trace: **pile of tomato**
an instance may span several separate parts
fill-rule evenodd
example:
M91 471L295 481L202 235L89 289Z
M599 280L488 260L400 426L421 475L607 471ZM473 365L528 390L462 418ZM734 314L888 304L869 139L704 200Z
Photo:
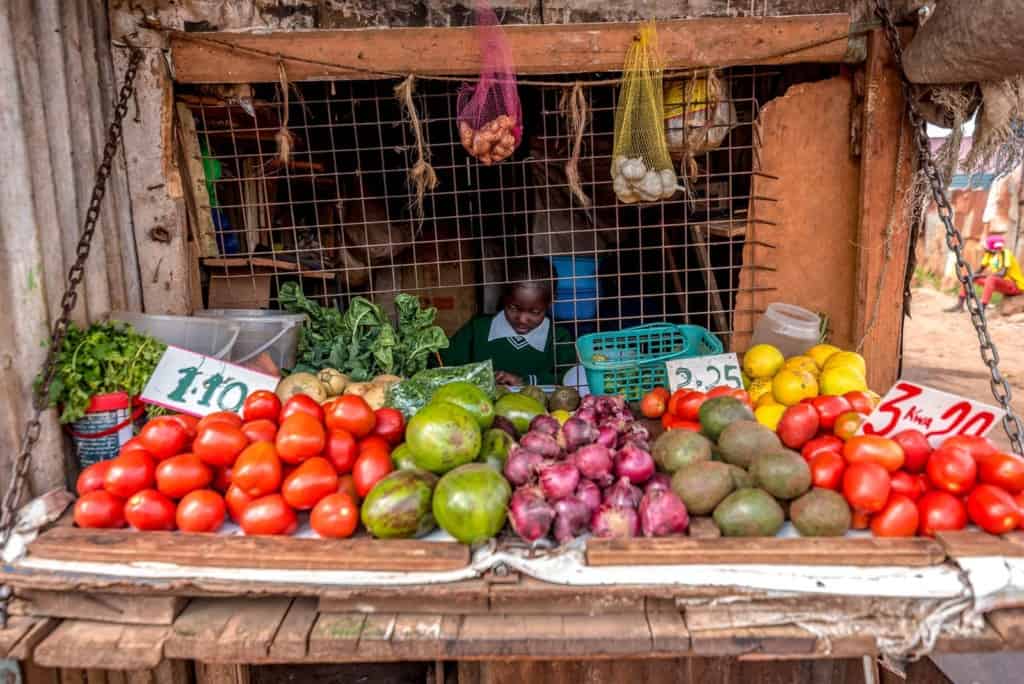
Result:
M646 418L660 419L664 429L685 429L698 432L702 429L699 420L699 411L704 402L717 396L732 396L753 409L750 395L746 390L732 388L728 386L718 386L706 392L684 389L679 389L672 393L663 387L656 387L644 396L640 403L640 411Z
M359 502L377 481L393 470L390 453L403 439L405 425L401 412L386 407L375 411L359 396L343 395L321 405L307 395L295 395L283 403L272 391L257 391L247 397L240 415L222 411L199 419L182 414L152 418L121 449L116 458L91 465L81 473L76 486L79 496L73 516L78 526L88 528L118 528L130 526L138 530L180 530L192 532L216 532L230 516L246 534L271 535L291 534L298 527L297 511L310 511L310 526L322 537L347 537L354 533L359 523Z

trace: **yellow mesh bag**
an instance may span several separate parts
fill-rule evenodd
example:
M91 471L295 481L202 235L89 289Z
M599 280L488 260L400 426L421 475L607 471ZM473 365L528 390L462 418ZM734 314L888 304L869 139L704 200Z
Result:
M643 26L627 52L623 70L623 80L616 111L613 153L611 172L616 195L623 203L650 202L671 198L679 188L665 137L662 75L663 69L659 58L655 26L652 22Z

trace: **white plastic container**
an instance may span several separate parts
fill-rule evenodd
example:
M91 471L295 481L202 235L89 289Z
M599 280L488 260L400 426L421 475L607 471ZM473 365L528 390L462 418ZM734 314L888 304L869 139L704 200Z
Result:
M127 322L137 331L148 335L169 345L177 347L222 360L230 360L232 351L238 337L240 328L238 324L217 319L170 315L156 315L128 312L112 312L109 319Z
M195 311L195 317L209 318L237 324L240 328L239 336L233 348L230 360L236 363L247 363L263 352L267 352L279 368L290 368L294 366L300 326L306 321L305 314L291 314L282 311L259 309L204 309Z
M751 341L751 346L758 344L769 344L778 348L786 358L802 354L808 349L818 343L820 332L820 317L815 313L798 306L782 303L771 303L764 314L756 323Z

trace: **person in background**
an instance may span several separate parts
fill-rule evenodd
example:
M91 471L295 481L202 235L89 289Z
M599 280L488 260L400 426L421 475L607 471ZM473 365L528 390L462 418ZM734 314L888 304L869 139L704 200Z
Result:
M505 286L502 298L502 308L496 315L476 316L460 328L451 339L449 347L440 353L446 366L491 360L494 366L496 383L504 385L553 385L561 382L558 370L573 365L576 360L575 346L568 332L553 325L548 313L552 300L552 270L547 259L534 257L511 259L508 265L509 283Z
M983 308L987 307L994 293L999 292L1006 296L1016 296L1024 293L1024 277L1019 263L1011 251L1005 247L1005 239L1000 235L989 235L985 241L985 253L982 258L979 271L974 275L974 282L983 285L981 300ZM960 290L958 303L946 311L955 312L963 311L965 307L966 295L964 288Z

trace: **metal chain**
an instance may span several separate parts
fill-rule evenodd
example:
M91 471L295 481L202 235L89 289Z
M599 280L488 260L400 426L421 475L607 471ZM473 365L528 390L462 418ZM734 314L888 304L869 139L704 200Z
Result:
M988 330L986 316L973 284L973 272L963 253L963 237L953 223L953 211L947 196L945 184L932 156L925 121L916 107L911 85L903 70L903 53L899 35L886 0L874 0L876 13L881 20L887 41L892 51L896 65L900 73L903 95L907 105L908 114L915 136L915 143L922 169L929 183L932 196L938 208L938 214L945 228L946 242L956 259L956 274L966 296L966 306L979 340L981 356L990 373L990 383L993 396L1005 411L1003 426L1008 436L1013 450L1017 455L1024 456L1024 425L1014 411L1011 404L1012 393L1009 384L1000 371L998 352Z
M48 408L50 386L56 373L58 357L78 298L78 288L84 276L84 269L99 217L102 202L122 133L122 122L128 110L128 103L133 93L136 74L143 55L141 50L133 49L126 69L112 120L108 129L106 141L80 238L76 250L76 260L68 272L66 288L62 297L60 315L53 325L46 358L33 394L33 414L27 422L21 442L21 448L13 465L12 476L0 505L0 549L5 546L13 530L17 506L26 493L31 455L41 433L41 415ZM4 613L0 619L7 618Z

